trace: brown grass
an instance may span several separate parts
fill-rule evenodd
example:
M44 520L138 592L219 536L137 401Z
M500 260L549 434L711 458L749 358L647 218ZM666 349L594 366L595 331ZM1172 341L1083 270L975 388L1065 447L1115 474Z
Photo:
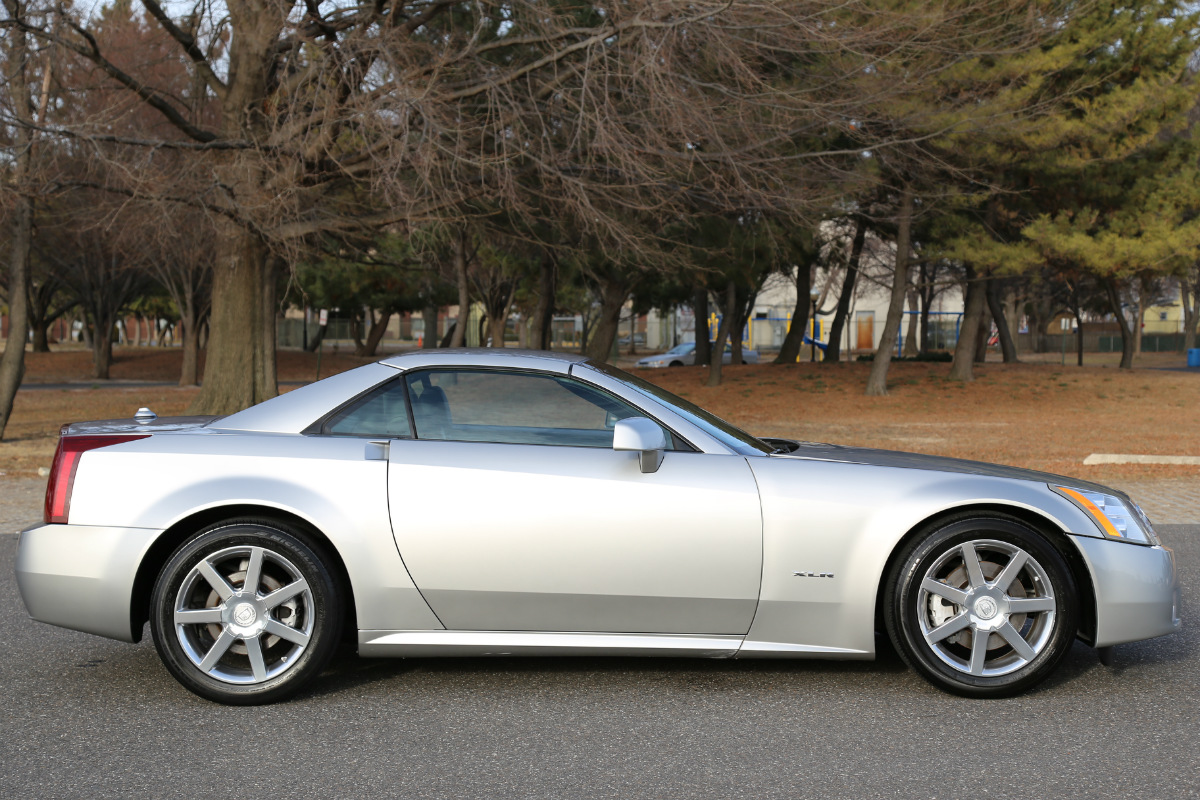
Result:
M658 383L756 434L919 452L995 462L1101 479L1140 476L1151 477L1188 474L1200 478L1200 468L1148 466L1083 467L1082 461L1090 453L1200 455L1200 375L1158 370L1123 371L1104 367L1062 368L1056 365L987 365L976 368L976 380L968 385L947 379L949 364L894 363L889 370L889 395L881 398L862 395L869 364L861 363L826 365L804 363L791 366L758 365L729 370L723 386L711 389L702 385L703 368L664 370L652 376Z
M1151 369L1124 371L1103 367L1061 367L1056 364L982 365L971 385L948 381L948 364L895 363L891 366L888 397L870 398L861 394L869 364L861 363L830 365L802 363L790 366L758 365L726 368L724 385L711 389L703 385L706 372L701 368L646 370L638 373L756 434L930 453L1030 467L1104 481L1177 477L1200 479L1200 468L1169 466L1082 466L1083 458L1093 452L1200 456L1200 375ZM31 475L51 460L59 425L68 421L129 416L141 405L149 405L161 416L183 413L196 390L171 387L125 388L87 381L90 365L88 352L30 354L27 382L86 381L73 388L21 391L0 452L0 470L12 475ZM116 379L173 380L178 376L179 351L121 349L112 373ZM312 380L316 372L316 355L283 350L280 354L280 381ZM363 364L361 359L327 353L322 357L322 376Z

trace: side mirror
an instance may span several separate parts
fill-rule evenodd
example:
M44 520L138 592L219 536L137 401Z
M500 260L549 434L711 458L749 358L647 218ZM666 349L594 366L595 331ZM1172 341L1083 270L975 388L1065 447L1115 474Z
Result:
M662 428L656 423L649 419L641 417L634 417L617 421L614 427L613 449L617 451L638 451L640 456L640 468L643 473L652 473L657 471L663 460L667 446L666 436Z

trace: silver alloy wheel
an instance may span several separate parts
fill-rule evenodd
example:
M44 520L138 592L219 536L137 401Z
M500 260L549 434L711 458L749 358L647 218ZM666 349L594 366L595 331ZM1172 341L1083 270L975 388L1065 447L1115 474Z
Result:
M314 603L311 589L296 565L275 551L258 546L242 545L221 549L202 558L184 578L175 599L173 617L175 634L186 656L201 673L230 684L257 684L279 676L296 664L312 638L314 622Z
M1027 552L1007 542L985 539L960 543L941 555L927 570L921 582L917 600L918 618L922 635L934 654L953 669L977 677L992 677L1010 674L1029 664L1051 643L1057 606L1047 571Z

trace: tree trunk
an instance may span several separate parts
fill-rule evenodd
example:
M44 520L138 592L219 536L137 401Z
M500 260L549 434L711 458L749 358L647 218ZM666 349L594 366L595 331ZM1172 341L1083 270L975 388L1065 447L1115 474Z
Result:
M954 352L953 362L948 378L968 382L973 381L973 361L980 320L986 309L986 290L983 280L978 278L973 267L966 265L965 310Z
M1051 306L1051 300L1044 281L1036 281L1030 288L1028 304L1028 321L1032 344L1032 351L1039 354L1048 352L1050 348L1047 333L1047 327L1055 309Z
M928 285L931 280L929 273L929 266L927 261L923 261L919 269L919 289L918 293L920 301L919 311L920 325L918 353L927 354L930 349L930 315L934 291L932 287Z
M365 344L363 338L363 326L364 314L362 310L352 316L351 321L351 337L354 343L354 352L355 356L361 356L365 354ZM369 309L365 309L366 315L373 315L373 312Z
M1140 275L1136 282L1137 290L1137 296L1134 305L1133 335L1134 339L1134 354L1139 357L1142 353L1142 345L1145 309L1145 300L1147 293L1146 282Z
M453 348L461 347L465 344L466 325L470 310L469 285L467 272L466 233L460 233L454 240L452 247L454 267L458 293L458 324L451 330L449 346Z
M887 373L901 322L906 289L911 243L911 228L913 209L913 191L907 186L902 190L899 211L895 271L889 306L882 338L873 360L865 391L867 396L882 396L887 394Z
M261 277L262 287L260 291L261 302L261 339L256 344L256 351L254 378L255 385L260 388L255 403L278 396L277 353L278 279L284 268L283 261L267 252Z
M701 286L695 290L692 303L694 315L694 339L695 345L693 365L708 365L711 359L711 347L708 328L709 304L708 287Z
M11 224L8 257L9 332L4 353L0 358L0 440L3 435L12 412L16 394L23 378L25 366L25 343L28 326L28 287L30 278L29 257L32 240L33 202L25 184L30 169L33 140L32 114L25 98L29 97L28 77L29 57L26 35L21 28L6 29L5 77L8 81L12 112L22 124L13 128L10 153L15 153L15 162L10 165L8 188L14 190L13 208L9 220ZM5 1L5 6L14 21L25 23L25 8L19 4Z
M324 326L318 325L315 331L310 337L306 348L307 352L316 352L321 346L327 330L327 325Z
M456 331L459 326L457 320L450 324L448 330L437 347L446 348L450 346Z
M489 314L488 346L495 348L504 348L507 323L507 313L499 313L497 314Z
M185 282L183 289L183 301L181 305L182 351L182 363L179 386L196 386L199 381L198 363L199 345L199 340L196 322L197 314L195 306L195 289L190 280Z
M834 363L840 361L843 332L855 289L858 269L865 241L866 225L865 220L859 219L857 223L850 256L847 262L847 271L843 282L830 332L829 339L823 362Z
M28 321L26 288L29 276L29 255L31 244L33 210L31 197L19 192L15 199L9 247L8 281L9 299L9 333L4 353L0 358L0 440L11 415L16 394L24 375L25 343ZM17 171L23 176L26 170L27 157L23 154L19 156ZM24 33L9 32L24 42ZM25 136L23 129L18 129L18 136ZM15 78L11 81L15 86L18 82ZM24 85L23 74L20 83ZM14 73L22 73L18 68Z
M33 338L32 345L32 351L36 353L46 353L50 352L48 331L49 323L42 325L36 325L32 327Z
M516 288L516 281L502 280L491 284L487 289L482 292L488 326L486 337L487 345L494 348L504 348L508 320ZM481 339L485 338L481 327Z
M378 317L373 321L362 349L362 353L356 354L364 357L375 357L379 344L386 331L392 315L391 311L380 312Z
M919 293L914 286L907 291L907 298L909 310L907 316L907 328L903 345L903 355L907 358L915 358L920 352L919 342L920 300Z
M1196 348L1197 327L1198 317L1200 317L1200 270L1194 266L1191 281L1188 275L1180 279L1180 292L1184 315L1184 344L1185 350ZM1189 285L1193 279L1195 284Z
M537 302L531 325L532 340L530 346L535 349L551 350L552 322L556 303L557 271L557 258L548 250L543 255L540 265Z
M438 314L438 307L432 303L427 303L422 310L422 315L424 331L422 342L422 349L432 349L438 347L438 336L437 332Z
M779 352L774 360L774 364L792 364L797 363L809 322L809 310L811 306L812 270L811 264L798 265L795 283L797 296L790 324Z
M112 360L112 340L116 319L106 314L95 315L96 327L93 339L93 377L102 380L109 380Z
M757 296L757 291L751 291L747 296L738 290L735 302L735 316L731 323L730 334L731 356L731 364L738 365L744 364L743 347L743 334L746 330Z
M1121 299L1119 286L1116 278L1104 278L1103 283L1112 309L1117 319L1120 328L1122 339L1122 357L1119 365L1120 369L1132 369L1134 357L1134 336L1129 322L1126 318L1121 307Z
M1008 320L1000 294L1000 281L994 277L987 280L986 298L993 321L996 325L1004 363L1015 363L1019 361L1014 341L1008 324Z
M226 228L219 244L219 251L213 276L211 317L203 387L187 411L191 414L230 414L276 396L274 333L274 278L270 265L271 257L264 242L251 232L233 228L232 223L224 223Z
M986 305L984 310L980 317L975 343L975 348L973 360L974 363L985 363L991 326L990 314L987 310Z
M730 280L726 286L723 311L716 338L710 355L709 374L706 384L712 388L721 384L724 348L735 314L737 301L735 281Z
M600 313L583 353L596 362L605 363L610 359L614 342L617 336L621 310L629 295L629 291L625 283L617 279L609 279L601 282L601 306Z
M1081 314L1077 308L1073 313L1076 321L1076 339L1077 367L1084 367L1084 322Z

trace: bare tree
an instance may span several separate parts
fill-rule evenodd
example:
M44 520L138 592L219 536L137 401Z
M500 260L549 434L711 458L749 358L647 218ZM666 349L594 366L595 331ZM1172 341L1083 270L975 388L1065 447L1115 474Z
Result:
M180 386L193 386L199 384L199 329L210 311L210 292L214 255L212 230L203 217L180 220L171 228L172 235L159 237L146 254L150 272L171 298L179 314L179 322L182 329L182 357ZM163 210L182 218L181 209L177 207Z
M940 124L866 132L853 141L829 147L829 130L845 130L858 109L890 93L904 92L967 58L1010 50L1021 41L1023 20L1055 19L1053 6L1041 13L1013 14L1010 1L980 0L921 14L906 5L788 0L776 3L731 3L724 0L635 0L617 5L559 4L530 0L420 1L353 5L289 0L200 2L178 20L157 0L142 0L145 48L120 50L98 22L63 4L55 24L23 26L92 65L92 83L107 99L55 127L54 133L122 166L91 182L130 197L168 199L202 209L215 220L217 254L206 378L193 410L224 413L274 395L274 264L294 261L306 237L323 232L361 232L387 225L460 224L504 208L521 215L549 207L617 252L645 248L645 236L624 224L628 215L762 208L785 214L830 204L864 147L879 149L936 135ZM134 104L158 119L135 133L113 128L112 120L130 114ZM169 183L157 168L159 153L185 154L188 169Z
M12 207L8 214L9 233L6 286L9 310L9 335L4 353L0 358L0 440L11 414L16 393L24 375L25 339L29 328L28 293L34 210L33 165L37 125L44 120L48 101L51 72L48 52L40 66L41 78L38 82L38 66L34 63L37 53L31 46L25 27L37 24L36 15L43 11L22 0L4 0L5 17L3 21L0 52L3 68L4 84L0 88L0 106L3 110L4 142L9 161L3 193L4 205Z
M62 283L54 272L46 269L44 260L40 259L42 269L38 270L32 267L28 285L28 312L29 326L32 332L32 352L50 352L49 341L49 327L78 304L75 298L65 291Z
M58 214L41 225L40 234L54 238L58 245L50 252L57 274L93 323L93 377L104 380L109 378L113 358L112 343L116 325L123 309L149 285L145 258L133 224L119 210L111 211L110 224L83 226L77 224L82 215L82 207L95 212L101 220L106 219L102 203L91 193L77 193L70 209L59 208Z
M911 234L913 214L914 194L912 187L905 184L900 190L897 215L897 236L894 274L889 305L879 346L876 351L868 377L865 394L878 396L887 394L886 378L893 348L895 347L900 326L908 280L909 263L911 256Z
M867 229L867 220L860 216L854 221L854 232L849 253L846 257L846 271L840 290L833 320L831 324L828 342L823 362L836 363L841 360L841 343L844 326L849 314L850 305L854 295Z

